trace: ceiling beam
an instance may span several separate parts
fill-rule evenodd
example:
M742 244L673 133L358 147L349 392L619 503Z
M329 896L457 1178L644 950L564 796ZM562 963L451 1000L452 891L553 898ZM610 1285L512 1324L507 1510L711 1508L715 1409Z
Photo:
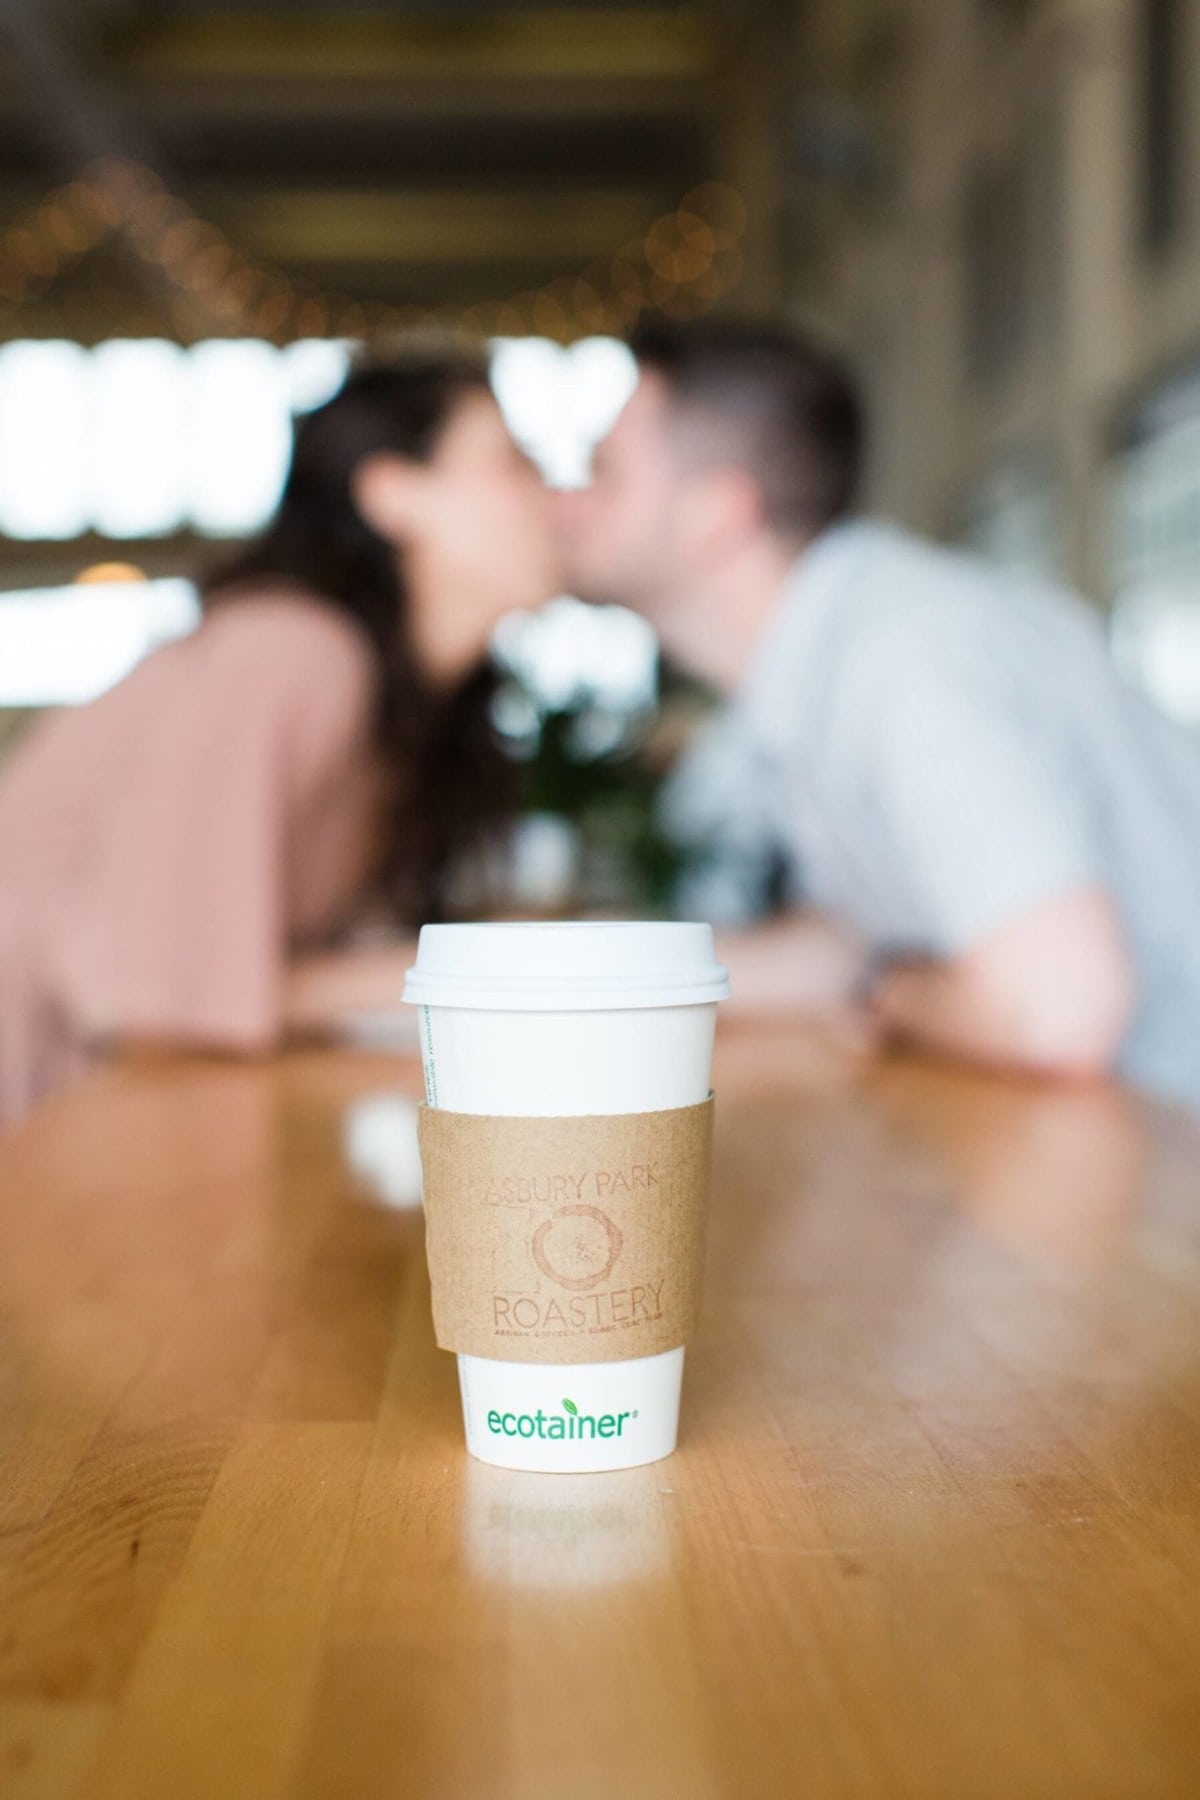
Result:
M114 74L155 81L303 81L381 83L415 79L460 85L483 81L700 80L712 73L719 56L720 33L708 11L697 8L562 8L515 13L498 6L485 14L433 20L386 13L288 14L272 11L157 15L124 27L106 48L105 61Z
M466 129L478 119L539 121L575 125L612 120L695 116L704 106L708 87L693 80L665 77L651 81L591 76L570 80L472 77L445 83L402 77L352 83L320 77L206 80L184 75L169 80L143 76L123 78L123 90L130 106L151 128L168 132L182 126L244 118L250 109L261 120L341 121L402 119L411 125L424 119L461 121ZM0 78L0 113L19 116L21 95L15 90L6 95Z
M678 196L650 189L589 189L585 197L561 189L456 191L437 189L426 192L280 187L265 189L205 187L193 196L201 215L220 225L244 253L274 263L469 263L528 261L562 264L565 270L601 255L609 255L631 237L643 235L658 214Z

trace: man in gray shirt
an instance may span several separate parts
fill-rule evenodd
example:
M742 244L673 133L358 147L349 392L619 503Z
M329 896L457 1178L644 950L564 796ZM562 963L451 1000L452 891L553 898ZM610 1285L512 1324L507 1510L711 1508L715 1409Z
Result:
M836 926L821 940L809 919L765 926L726 941L736 993L747 1007L807 1006L848 983L847 939L862 947L855 988L886 1031L966 1058L1069 1077L1119 1070L1144 1085L1200 1100L1200 751L1114 673L1097 615L1072 594L1000 573L891 527L852 516L863 436L856 392L836 362L784 330L710 324L649 330L633 342L641 373L635 394L596 457L592 488L564 500L564 524L575 592L637 606L656 625L666 649L725 696L723 759L743 768L747 798L800 867L808 900Z

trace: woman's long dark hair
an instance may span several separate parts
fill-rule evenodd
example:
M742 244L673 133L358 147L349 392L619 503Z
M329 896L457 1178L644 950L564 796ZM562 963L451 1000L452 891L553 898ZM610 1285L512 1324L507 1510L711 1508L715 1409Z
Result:
M331 401L297 421L291 463L279 509L264 534L205 584L205 605L230 604L265 580L295 584L348 615L363 629L376 654L381 672L375 736L388 773L392 798L378 873L378 890L400 922L408 926L443 917L449 908L448 880L461 856L482 845L509 809L509 767L489 722L495 678L486 661L449 695L430 686L410 641L405 590L398 552L365 522L351 498L352 473L365 457L382 451L426 462L457 404L468 394L489 391L486 363L464 352L439 348L359 365Z

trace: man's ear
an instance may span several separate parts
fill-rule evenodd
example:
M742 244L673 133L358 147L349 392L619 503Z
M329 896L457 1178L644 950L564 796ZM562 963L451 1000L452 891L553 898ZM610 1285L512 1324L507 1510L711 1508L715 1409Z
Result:
M391 542L400 543L418 529L422 518L423 472L419 464L392 452L378 451L363 457L352 471L349 486L354 506L367 525L380 536Z
M765 517L761 492L750 473L734 465L723 465L710 470L695 485L689 508L697 540L709 556L720 554L737 547L763 529Z

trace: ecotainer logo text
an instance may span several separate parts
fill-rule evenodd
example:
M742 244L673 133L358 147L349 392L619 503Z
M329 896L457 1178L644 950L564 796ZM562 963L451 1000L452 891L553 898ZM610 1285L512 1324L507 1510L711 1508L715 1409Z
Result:
M638 1418L637 1410L595 1415L580 1413L574 1401L564 1398L561 1413L548 1413L540 1409L533 1413L502 1412L494 1409L487 1413L487 1426L491 1433L508 1437L573 1440L622 1438L627 1422Z

